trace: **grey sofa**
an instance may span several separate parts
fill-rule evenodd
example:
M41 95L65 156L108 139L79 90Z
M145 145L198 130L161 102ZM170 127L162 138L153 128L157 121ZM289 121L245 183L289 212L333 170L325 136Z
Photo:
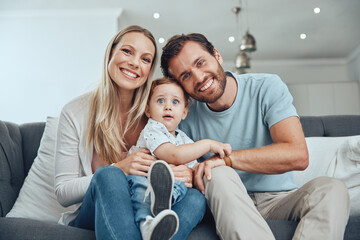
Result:
M53 223L26 219L14 218L5 218L5 216L12 208L19 193L20 189L37 153L45 125L45 122L35 123L29 123L18 125L13 123L0 121L0 239L8 240L15 239L74 239L78 240L83 239L95 239L94 232L67 226L58 225ZM307 117L301 117L301 122L306 136L343 136L360 135L360 115L341 115L337 116ZM193 230L188 239L218 239L216 232L214 222L211 213L208 211L202 222ZM298 222L272 220L267 221L277 239L291 239ZM352 216L349 220L345 234L345 239L360 239L360 216Z

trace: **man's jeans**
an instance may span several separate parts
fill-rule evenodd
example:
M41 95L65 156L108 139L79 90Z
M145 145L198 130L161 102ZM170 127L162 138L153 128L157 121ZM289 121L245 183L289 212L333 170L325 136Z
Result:
M73 226L86 229L95 230L96 238L101 240L112 239L141 239L141 235L139 229L135 223L134 213L131 200L130 190L126 175L119 168L112 166L106 166L97 170L93 176L90 184L81 206L79 214L75 220ZM172 239L186 239L192 230L202 219L205 212L206 202L205 198L198 190L190 188L183 199L171 208L176 212L179 218L179 229L177 233Z

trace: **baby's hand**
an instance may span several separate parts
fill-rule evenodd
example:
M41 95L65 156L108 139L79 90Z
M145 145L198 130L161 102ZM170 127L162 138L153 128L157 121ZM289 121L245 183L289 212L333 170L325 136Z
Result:
M225 156L229 156L231 153L232 149L230 145L231 144L223 143L211 140L210 147L210 152L219 154L220 158L224 158Z

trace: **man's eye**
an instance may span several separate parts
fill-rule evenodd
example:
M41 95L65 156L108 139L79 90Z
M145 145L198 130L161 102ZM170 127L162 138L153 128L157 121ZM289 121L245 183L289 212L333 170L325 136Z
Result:
M191 74L187 73L183 75L183 80L186 80L190 75Z
M158 99L157 102L161 104L163 104L164 103L164 99Z
M179 104L179 100L173 100L172 104L173 103L175 105Z

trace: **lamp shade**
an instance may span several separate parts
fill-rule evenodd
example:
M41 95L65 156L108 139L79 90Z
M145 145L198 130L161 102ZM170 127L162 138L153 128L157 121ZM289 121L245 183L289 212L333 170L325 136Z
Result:
M256 50L257 49L256 45L256 41L254 37L247 31L243 38L242 39L240 46L240 50L246 52L252 52Z
M241 69L250 68L250 62L248 56L243 52L239 52L236 57L235 60L235 68L237 69Z

